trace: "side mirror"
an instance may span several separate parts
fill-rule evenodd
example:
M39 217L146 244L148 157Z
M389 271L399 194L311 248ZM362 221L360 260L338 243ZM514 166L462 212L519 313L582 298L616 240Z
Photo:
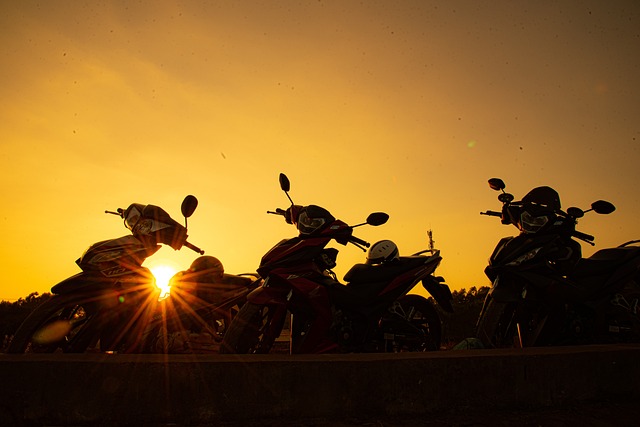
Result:
M514 200L514 196L512 194L508 193L502 193L498 196L498 200L503 203L509 203L513 201Z
M567 209L567 213L570 217L575 218L581 218L584 216L584 212L582 209L575 207L570 207Z
M198 201L196 197L192 195L187 195L189 196L186 196L182 203L181 208L182 215L186 218L190 217L193 214L197 207L198 203Z
M599 200L593 203L592 202L591 208L592 210L599 214L609 214L615 211L615 206L611 203L607 201L601 200Z
M488 180L488 181L490 188L496 191L501 191L505 189L506 187L504 181L499 178L492 178Z
M383 212L374 212L376 213L371 213L367 218L366 223L373 226L377 226L385 224L388 220L389 219L389 215Z
M281 173L280 173L279 177L279 181L281 189L285 192L291 191L290 190L290 182L288 178L285 174Z

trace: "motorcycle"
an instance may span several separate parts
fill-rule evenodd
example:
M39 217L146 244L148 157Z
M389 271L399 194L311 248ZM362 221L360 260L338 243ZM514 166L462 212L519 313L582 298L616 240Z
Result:
M536 187L520 201L514 202L515 196L504 191L506 187L502 179L492 178L489 182L490 188L501 193L497 199L503 204L501 212L491 211L481 212L481 215L500 217L504 225L514 224L520 231L519 235L501 239L492 253L485 273L492 283L476 325L476 336L487 347L518 347L568 345L619 342L638 342L640 338L640 320L638 306L640 299L640 249L638 240L627 242L615 248L601 249L588 258L582 258L581 245L577 240L593 245L594 236L576 230L577 221L590 211L600 214L610 214L616 207L609 202L601 200L592 203L590 209L585 210L575 207L562 211L558 193L550 187Z
M254 273L235 275L225 273L222 264L217 258L210 256L202 256L195 259L188 270L179 272L171 278L169 283L171 291L168 297L160 300L153 316L144 333L141 348L143 353L217 353L224 334L232 319L246 301L246 296L259 285L258 276Z
M154 254L161 248L161 244L168 245L176 250L186 247L202 255L204 251L187 241L187 220L194 212L199 201L191 195L184 199L181 208L185 221L184 226L172 219L168 213L158 206L133 203L126 209L104 212L119 216L131 234L118 238L98 242L90 246L76 262L83 271L62 281L51 288L52 297L35 309L23 322L14 335L7 349L8 353L42 352L46 353L59 352L79 353L96 351L133 353L152 350L150 341L156 338L169 316L176 321L198 312L181 305L182 310L164 310L165 316L158 316L160 291L150 270L142 266L145 259ZM200 317L201 322L209 325L228 312L230 301L216 302L218 317ZM243 282L237 285L248 293L254 280L242 278ZM176 291L176 296L163 303L165 307L180 299L180 291ZM243 303L240 295L236 302Z
M266 212L283 216L287 223L295 225L300 234L296 237L282 240L264 255L257 271L262 280L262 285L247 296L247 302L233 320L223 338L220 353L269 353L283 330L289 312L290 318L289 353L370 352L425 351L439 349L441 337L441 323L435 308L425 297L407 294L420 282L447 311L452 311L450 290L441 277L435 277L433 273L442 260L439 251L432 248L429 256L424 255L429 250L410 256L400 256L392 241L382 241L372 246L367 242L353 235L354 228L364 225L378 226L387 222L388 214L380 212L370 214L364 223L351 226L336 218L324 208L314 205L303 206L295 204L289 195L290 183L285 174L279 174L280 186L291 203L289 208ZM344 276L345 284L340 283L332 270L336 265L338 249L325 247L333 240L342 245L352 244L364 251L370 247L368 264L356 264Z

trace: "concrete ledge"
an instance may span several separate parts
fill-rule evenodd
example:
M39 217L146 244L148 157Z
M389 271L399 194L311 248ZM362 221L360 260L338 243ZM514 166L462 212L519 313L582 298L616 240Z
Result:
M57 425L129 425L174 423L186 425L286 418L291 419L400 416L411 417L438 412L511 408L538 408L612 399L627 402L640 398L640 345L614 345L520 350L472 350L448 351L426 354L307 355L301 356L275 355L253 356L215 355L0 355L0 425L42 424Z

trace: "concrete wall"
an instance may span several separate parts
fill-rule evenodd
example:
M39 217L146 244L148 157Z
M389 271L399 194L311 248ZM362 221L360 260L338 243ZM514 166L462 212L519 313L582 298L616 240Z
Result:
M607 399L629 402L640 397L640 346L595 346L551 349L446 351L428 354L388 354L299 356L277 355L253 356L213 355L0 355L0 425L40 424L57 425L130 425L175 423L179 425L196 425L283 418L305 418L411 416L447 411L511 408L537 408Z

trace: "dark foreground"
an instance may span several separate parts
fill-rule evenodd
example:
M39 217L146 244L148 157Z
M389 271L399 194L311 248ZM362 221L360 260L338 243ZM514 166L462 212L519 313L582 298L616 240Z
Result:
M636 427L640 425L640 404L635 403L590 402L592 403L555 408L541 408L534 410L509 410L505 409L490 411L463 411L459 413L451 413L431 414L418 417L350 418L286 420L282 419L247 423L233 423L219 424L220 427L366 427L487 427L505 426L532 427L560 427L573 426L596 427Z
M428 426L628 426L640 425L640 345L572 347L546 349L445 351L430 353L301 356L275 355L250 356L228 355L0 355L0 426L111 426L176 427L377 426L381 427Z

